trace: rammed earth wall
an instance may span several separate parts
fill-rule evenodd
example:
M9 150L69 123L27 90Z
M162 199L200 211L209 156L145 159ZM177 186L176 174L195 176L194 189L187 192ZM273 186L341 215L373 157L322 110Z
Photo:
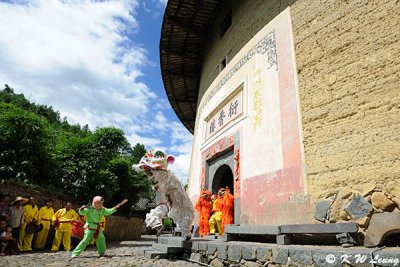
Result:
M326 219L332 221L353 219L344 211L354 196L360 195L373 205L373 212L398 211L400 203L400 60L400 2L393 0L370 0L348 1L331 0L259 1L229 1L214 26L211 39L205 51L200 84L199 102L219 72L218 65L227 56L229 62L251 38L289 5L292 23L300 103L300 118L304 149L304 163L307 187L305 196L299 198L309 198L313 209L322 200L329 199L333 205L332 210L337 213L335 219L330 218L328 209ZM232 24L221 39L220 35L220 22L232 8ZM379 196L381 200L375 201L371 195ZM379 202L389 202L387 205Z
M304 144L309 192L315 199L320 191L334 188L349 187L361 192L366 182L382 187L394 195L400 198L400 72L400 59L397 55L400 51L400 3L396 1L379 1L296 1L291 8L295 41L295 47L301 104Z

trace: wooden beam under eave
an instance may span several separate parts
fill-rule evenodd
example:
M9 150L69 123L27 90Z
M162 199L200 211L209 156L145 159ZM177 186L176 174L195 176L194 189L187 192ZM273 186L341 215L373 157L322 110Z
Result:
M171 25L177 26L182 29L188 32L196 34L199 38L203 38L205 34L201 31L198 30L194 28L190 25L185 23L185 22L180 21L171 16L168 16L168 21L169 21Z
M166 48L162 48L161 51L167 54L181 57L185 59L188 59L193 61L197 61L197 57L191 56L181 52L174 50L173 50Z

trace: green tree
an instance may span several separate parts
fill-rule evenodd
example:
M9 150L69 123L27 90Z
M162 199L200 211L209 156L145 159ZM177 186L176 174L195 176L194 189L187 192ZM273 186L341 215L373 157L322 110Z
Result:
M30 112L18 108L13 105L0 102L0 177L7 179L14 179L21 181L39 183L39 181L47 180L48 176L48 170L49 148L51 142L49 125L46 120Z
M17 94L6 84L4 89L0 91L0 179L12 179L26 183L31 183L76 197L78 202L86 203L95 195L102 195L110 206L119 202L124 198L128 198L131 205L125 205L121 211L126 215L132 214L132 206L141 196L151 199L155 196L150 182L145 175L132 171L132 164L138 163L146 151L144 144L137 144L132 148L126 139L122 130L112 127L97 128L93 133L86 124L82 127L78 124L70 125L66 118L61 119L59 112L45 105L38 105L27 100L23 94Z
M110 161L121 154L121 151L129 151L129 144L123 134L122 130L110 127L111 128L98 128L95 132L84 137L80 137L71 133L65 134L60 139L56 149L55 158L59 167L56 175L59 177L62 187L68 190L71 194L79 199L83 200L96 194L102 195L106 198L111 198L114 194L119 189L116 175L108 169Z
M133 147L132 154L132 163L134 164L138 164L141 158L145 155L146 151L145 145L138 143Z

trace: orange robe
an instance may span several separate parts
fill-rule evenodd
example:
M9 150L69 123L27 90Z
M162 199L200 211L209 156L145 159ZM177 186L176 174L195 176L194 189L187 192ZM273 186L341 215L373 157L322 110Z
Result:
M200 236L208 235L210 232L209 224L210 214L212 210L212 203L211 199L204 199L201 194L195 206L195 209L200 213L198 225L199 223L199 232Z
M234 222L234 196L228 191L226 191L223 197L222 202L221 208L222 212L222 224L221 222L222 233L224 233L224 228L225 224L233 224Z

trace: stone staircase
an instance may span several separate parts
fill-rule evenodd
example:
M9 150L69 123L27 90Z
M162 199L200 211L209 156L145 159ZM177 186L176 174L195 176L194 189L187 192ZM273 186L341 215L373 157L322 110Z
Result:
M160 235L162 236L158 237L158 242L154 244L150 247L143 248L142 253L147 259L160 258L165 258L173 256L179 256L182 254L183 250L183 246L184 242L182 237L178 237L170 235Z
M192 243L194 242L215 241L219 239L222 240L218 235L212 235L201 238L197 238L195 237L190 240L186 241L180 236L175 236L171 234L164 234L158 237L158 243L153 243L151 247L146 247L142 249L142 254L146 259L160 258L181 257L183 253L184 249L192 249Z

